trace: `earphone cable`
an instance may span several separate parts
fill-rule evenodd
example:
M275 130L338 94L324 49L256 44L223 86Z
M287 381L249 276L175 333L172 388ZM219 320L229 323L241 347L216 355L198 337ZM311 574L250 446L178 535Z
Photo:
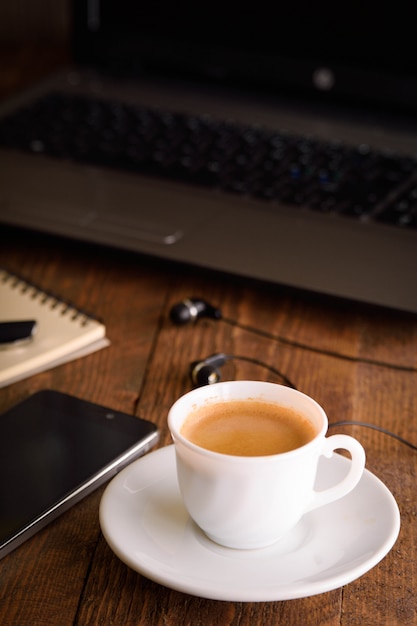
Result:
M267 369L272 373L282 379L286 384L288 386L296 390L296 387L287 376L284 375L281 371L266 363L258 359L246 356L236 355L225 355L226 360L240 360L248 362L253 364L258 365Z
M384 428L374 424L358 421L342 420L337 422L329 423L328 427L351 426L358 426L373 429L386 435L397 440L412 449L417 451L417 445L414 444L400 436Z
M274 340L283 344L315 353L352 362L362 363L396 370L406 372L412 373L417 373L417 367L382 361L375 359L364 357L358 357L341 353L331 350L324 349L286 338L279 335L275 335L266 331L247 325L241 323L229 318L221 317L222 321L237 328L257 334L265 338Z

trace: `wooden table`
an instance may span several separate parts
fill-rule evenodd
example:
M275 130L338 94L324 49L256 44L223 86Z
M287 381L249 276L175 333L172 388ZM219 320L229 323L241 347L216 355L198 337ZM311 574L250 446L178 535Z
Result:
M189 362L219 351L259 358L282 371L303 391L319 400L331 420L359 420L379 425L417 444L417 374L326 356L284 345L219 321L203 320L194 326L175 327L169 320L170 307L188 296L200 296L221 307L224 316L305 343L359 357L369 357L417 367L417 318L397 312L376 310L209 274L140 256L83 245L1 227L0 263L48 291L53 291L104 319L112 346L97 353L37 375L0 390L0 412L42 388L52 388L153 420L160 428L159 448L171 443L166 421L168 409L177 397L190 389ZM358 426L346 426L337 430L356 436L367 451L367 468L383 481L398 501L402 520L400 535L391 552L373 569L345 587L303 599L266 603L225 602L195 597L160 586L130 569L115 556L101 534L97 512L103 488L99 489L0 562L0 622L6 626L87 624L163 626L232 625L246 626L295 625L391 626L417 624L417 550L416 499L417 451L379 432ZM223 368L223 378L280 380L265 368L249 363L232 361Z

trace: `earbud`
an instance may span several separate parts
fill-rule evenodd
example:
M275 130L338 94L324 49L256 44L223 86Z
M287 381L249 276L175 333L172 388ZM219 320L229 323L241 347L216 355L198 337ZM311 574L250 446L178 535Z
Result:
M184 325L190 321L195 322L200 318L205 317L218 320L222 317L221 311L217 308L214 307L202 299L194 298L189 298L173 306L170 312L170 318L173 323L177 325Z
M214 384L220 381L221 377L219 369L222 366L229 360L239 360L248 362L267 369L282 380L286 385L295 389L295 386L282 372L258 359L245 356L231 355L227 355L223 353L215 353L200 361L195 361L190 364L190 374L193 385L197 387Z
M220 381L221 377L219 368L226 363L227 359L226 354L221 353L211 355L202 361L194 361L190 366L190 374L193 385L197 387L214 384Z

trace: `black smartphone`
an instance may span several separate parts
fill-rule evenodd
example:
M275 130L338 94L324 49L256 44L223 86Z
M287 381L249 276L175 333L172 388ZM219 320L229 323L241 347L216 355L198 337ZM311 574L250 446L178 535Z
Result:
M158 431L156 425L147 420L117 411L52 390L43 390L29 397L0 416L0 558L6 555L54 519L105 482L130 462L146 453L158 441Z

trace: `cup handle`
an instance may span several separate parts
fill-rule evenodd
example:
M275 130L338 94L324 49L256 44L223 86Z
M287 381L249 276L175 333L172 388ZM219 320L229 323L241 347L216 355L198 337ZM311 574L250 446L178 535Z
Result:
M358 483L362 476L365 465L365 452L363 447L357 440L350 436L341 434L337 434L324 439L323 451L320 454L330 458L336 449L345 449L351 454L351 464L348 474L338 483L330 488L319 491L314 491L313 498L306 511L310 511L336 500L348 494Z

